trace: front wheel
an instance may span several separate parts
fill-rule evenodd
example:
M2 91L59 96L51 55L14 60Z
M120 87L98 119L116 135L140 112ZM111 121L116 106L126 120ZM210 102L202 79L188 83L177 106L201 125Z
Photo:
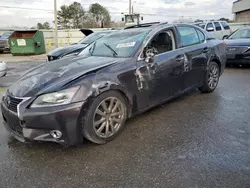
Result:
M210 62L209 65L208 69L205 76L203 83L203 86L199 87L201 88L197 88L202 92L205 93L209 93L213 92L216 88L218 84L220 75L220 72L218 64L215 62Z
M90 106L85 115L83 116L82 129L84 137L94 143L99 144L103 144L114 139L122 129L124 125L127 118L127 105L126 101L122 95L118 92L114 91L108 91L98 96L93 102Z

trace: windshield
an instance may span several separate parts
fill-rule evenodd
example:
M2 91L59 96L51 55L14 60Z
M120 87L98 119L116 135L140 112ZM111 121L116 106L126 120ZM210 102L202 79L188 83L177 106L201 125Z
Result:
M100 38L108 34L109 33L111 32L95 32L97 33L93 33L83 39L78 42L78 44L90 44Z
M242 29L235 32L230 36L229 35L229 39L239 39L250 38L250 28L246 28L248 29Z
M124 31L125 30L121 31L115 32L109 35L107 35L93 43L93 44L83 50L79 55L84 55L110 57L130 57L140 46L144 40L149 31L150 30L136 31L128 30Z
M5 39L9 38L9 37L13 32L12 31L8 31L8 32L3 33L2 38L6 38Z

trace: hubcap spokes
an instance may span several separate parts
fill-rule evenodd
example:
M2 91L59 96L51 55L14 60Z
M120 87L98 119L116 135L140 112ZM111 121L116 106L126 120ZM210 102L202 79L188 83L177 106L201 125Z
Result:
M121 125L124 120L124 112L125 108L121 101L113 96L102 101L98 107L97 108L94 115L93 122L94 129L97 135L103 138L108 138L114 135L119 129Z
M213 89L217 86L219 78L219 71L217 67L218 66L213 65L210 69L209 71L208 84L211 89Z

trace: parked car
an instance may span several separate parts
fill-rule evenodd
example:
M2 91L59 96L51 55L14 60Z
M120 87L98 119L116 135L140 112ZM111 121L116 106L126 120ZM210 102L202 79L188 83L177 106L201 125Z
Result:
M4 32L2 36L0 38L0 53L4 52L5 51L9 51L10 49L8 40L10 35L14 32L12 31L7 31L5 32Z
M127 119L174 98L193 88L199 88L200 92L209 93L216 89L220 76L224 70L226 60L225 45L222 40L216 40L199 27L182 24L176 25L160 23L146 27L142 23L139 27L114 32L101 38L87 47L76 57L63 59L49 63L43 64L29 71L8 89L2 100L1 107L5 126L14 137L23 142L31 140L50 141L68 145L82 144L84 137L97 144L103 144L115 138L121 131Z
M51 61L59 59L65 57L72 56L76 55L86 47L93 42L98 39L109 33L114 30L108 30L93 32L92 30L88 29L83 29L79 30L87 37L84 38L77 43L73 44L68 46L62 47L57 48L48 53L47 57L49 62L50 61Z
M200 27L208 32L210 32L215 38L219 39L223 39L229 35L230 35L231 31L229 24L225 21L211 21L207 22L203 22L194 24Z
M227 58L227 64L237 64L239 65L250 64L250 27L246 27L239 29L234 32L229 36L227 37L225 41L227 46L226 50Z
M5 76L7 73L7 66L5 62L1 61L0 62L0 78Z

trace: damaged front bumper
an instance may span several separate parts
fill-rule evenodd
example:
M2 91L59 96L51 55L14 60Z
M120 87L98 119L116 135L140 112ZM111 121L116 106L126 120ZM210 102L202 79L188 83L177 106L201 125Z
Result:
M48 108L26 109L24 114L22 114L20 118L17 113L10 111L4 103L1 103L2 117L3 115L4 125L10 134L15 138L21 142L40 141L51 142L55 142L64 145L75 145L83 143L83 137L81 131L80 125L78 119L81 112L81 108L84 102L79 102L77 103L67 105Z

